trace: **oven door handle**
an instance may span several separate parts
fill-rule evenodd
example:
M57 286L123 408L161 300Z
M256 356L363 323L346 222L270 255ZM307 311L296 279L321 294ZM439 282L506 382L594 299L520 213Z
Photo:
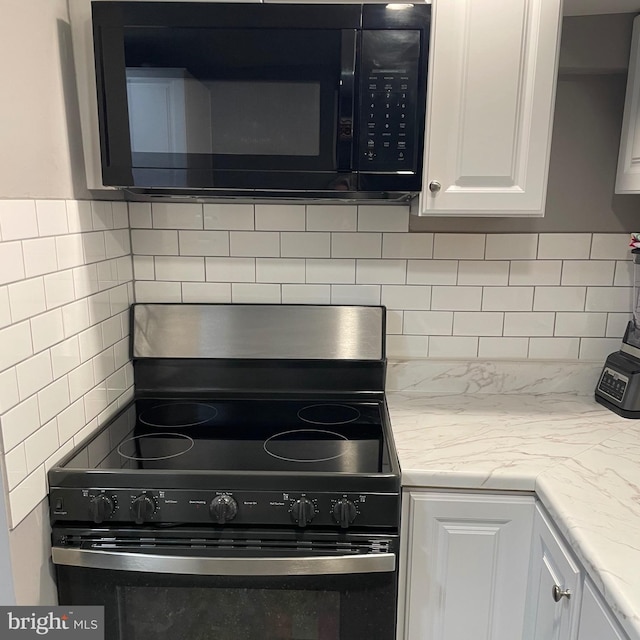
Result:
M396 571L396 557L394 553L384 553L315 557L205 557L164 555L58 547L52 547L52 559L54 564L106 570L194 575L241 576L308 576L390 572Z

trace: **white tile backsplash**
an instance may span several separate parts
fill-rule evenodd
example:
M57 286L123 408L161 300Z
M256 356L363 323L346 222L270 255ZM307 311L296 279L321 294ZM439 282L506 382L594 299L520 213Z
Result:
M457 283L458 261L454 260L408 260L407 275L407 284L454 285Z
M562 278L561 283L564 286L578 285L595 286L612 286L614 278L615 262L597 260L593 261L583 260L576 260L563 262Z
M330 234L326 232L283 232L281 235L281 253L282 257L319 258L329 258L331 254Z
M407 232L409 224L409 206L385 205L362 205L358 207L358 231L403 232Z
M255 230L254 213L254 205L250 204L204 204L204 228L215 230Z
M509 274L509 262L505 261L488 261L460 260L458 270L458 285L505 286L508 284Z
M414 234L402 233L384 233L382 241L382 258L432 258L433 252L433 234L427 233Z
M154 229L203 229L203 205L194 203L154 203L151 205L152 223Z
M185 230L179 232L179 249L180 255L187 256L228 256L230 251L229 244L229 233L226 231L197 231Z
M308 205L306 212L306 231L357 231L357 214L358 208L354 205Z
M238 257L280 257L280 234L276 232L244 231L230 231L230 255Z
M25 278L25 269L21 242L2 242L0 245L0 284L14 282Z
M382 304L391 309L429 310L431 305L431 287L419 285L382 285Z
M382 234L378 233L333 233L331 236L331 257L336 258L380 258L382 254Z
M23 241L23 251L25 270L25 276L29 278L53 272L58 269L56 247L56 243L54 238L40 238Z
M24 319L45 311L47 307L45 299L45 290L43 278L39 277L14 283L8 286L8 291L11 311L12 321L17 322Z
M527 260L536 259L537 255L538 239L538 234L487 234L486 238L485 259L490 260Z
M32 200L0 200L0 232L3 241L9 241L37 237L38 235L38 228L36 212L36 202Z
M533 311L584 311L586 292L586 287L561 286L551 287L535 287L535 293Z
M286 205L268 205L260 204L255 206L255 229L266 231L304 231L306 223L305 220L305 206L292 204Z
M574 259L588 259L590 255L592 234L583 233L555 233L553 234L540 234L539 238L537 258L542 260L551 259L561 259L565 260Z
M62 200L38 200L35 202L38 231L39 237L50 236L56 236L66 234L69 232L67 217L66 201Z
M440 233L435 235L434 243L433 258L439 259L483 260L485 257L485 242L486 236L483 234L464 234Z

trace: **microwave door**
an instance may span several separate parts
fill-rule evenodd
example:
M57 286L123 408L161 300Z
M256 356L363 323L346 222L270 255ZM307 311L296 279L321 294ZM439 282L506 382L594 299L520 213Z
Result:
M353 156L354 150L354 107L357 30L342 30L340 85L338 95L338 127L336 139L336 158L337 170L343 172L352 171L354 164Z

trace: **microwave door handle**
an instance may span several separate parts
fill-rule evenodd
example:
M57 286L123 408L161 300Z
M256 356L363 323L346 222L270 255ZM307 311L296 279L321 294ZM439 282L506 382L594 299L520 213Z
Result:
M143 553L121 552L59 547L52 547L52 559L54 564L87 568L123 571L188 575L232 576L283 576L298 575L302 576L389 572L396 571L396 557L394 553L386 553L308 557L217 557L160 555Z
M340 82L338 97L338 125L336 149L336 163L338 171L351 171L353 167L354 127L355 72L356 60L357 38L358 32L353 29L341 31L341 59Z

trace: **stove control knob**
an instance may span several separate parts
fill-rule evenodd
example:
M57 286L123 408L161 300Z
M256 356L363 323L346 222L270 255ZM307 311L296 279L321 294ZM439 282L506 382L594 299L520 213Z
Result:
M307 498L303 497L294 502L291 513L293 521L301 527L305 527L312 521L316 514L314 504Z
M115 508L114 501L109 497L103 494L97 494L99 495L92 496L90 502L89 507L90 515L94 523L98 524L109 518L113 513Z
M236 500L228 494L222 494L213 499L210 505L210 513L214 520L219 524L223 524L234 519L238 511L238 506Z
M133 499L131 504L130 511L134 519L135 524L142 524L150 518L155 513L156 505L153 499L149 495L143 494Z
M356 508L354 503L346 498L341 498L334 506L332 511L335 521L344 529L348 528L355 518L357 513Z

